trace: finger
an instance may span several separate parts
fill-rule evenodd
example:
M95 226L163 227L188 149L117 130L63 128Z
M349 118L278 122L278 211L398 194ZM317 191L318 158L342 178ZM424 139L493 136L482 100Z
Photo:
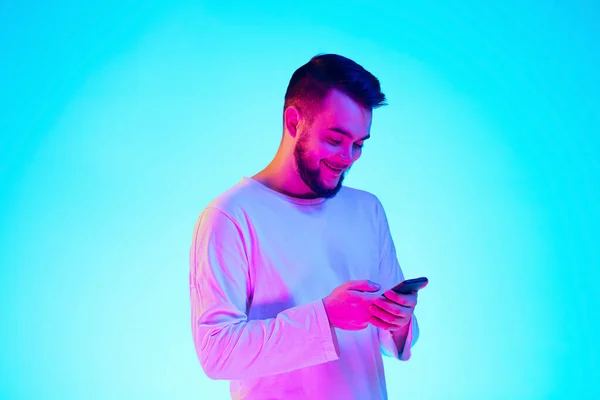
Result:
M369 280L355 280L347 282L346 287L347 290L354 290L374 292L380 290L380 285L376 283Z
M412 301L416 302L418 298L418 291L410 292L412 293L406 294L398 293L392 290L388 290L383 293L383 297L397 301L403 302L408 301Z
M397 293L392 290L389 290L383 293L383 297L400 305L407 307L413 308L417 305L418 291L410 294L403 294Z
M371 316L369 320L370 323L378 328L386 330L394 330L399 328L399 326L388 323L375 316Z
M387 312L387 311L382 309L375 305L371 305L369 308L369 311L372 316L374 316L387 323L397 325L402 323L402 320L407 319L410 314L404 311L397 315L392 313Z
M376 298L372 304L393 315L400 316L407 312L411 312L412 308L400 305L394 302L384 298Z

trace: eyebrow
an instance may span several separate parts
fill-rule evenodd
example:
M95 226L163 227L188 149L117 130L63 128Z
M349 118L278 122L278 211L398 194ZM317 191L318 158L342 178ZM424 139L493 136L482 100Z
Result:
M343 129L338 127L332 127L327 129L331 131L337 132L346 136L350 138L352 138L352 136L350 133ZM362 138L361 138L356 141L362 141L366 140L370 138L370 134L368 134Z

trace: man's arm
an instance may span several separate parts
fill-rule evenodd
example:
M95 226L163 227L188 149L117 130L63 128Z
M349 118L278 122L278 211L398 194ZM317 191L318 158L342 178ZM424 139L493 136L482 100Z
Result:
M335 345L335 332L331 327L321 299L285 310L273 318L262 320L248 320L246 312L251 292L248 281L248 265L242 234L237 224L220 210L208 207L201 215L196 225L190 257L190 288L192 333L197 354L204 371L209 378L230 380L251 379L290 371L338 359L339 351Z
M380 242L380 256L379 278L378 282L382 287L384 292L390 289L405 279L398 261L395 246L391 234L386 214L381 203L377 199L377 218L379 222ZM404 361L407 361L411 355L411 349L417 341L419 334L419 330L416 316L413 314L411 321L402 329L392 333L383 329L377 328L380 341L381 350L384 355Z

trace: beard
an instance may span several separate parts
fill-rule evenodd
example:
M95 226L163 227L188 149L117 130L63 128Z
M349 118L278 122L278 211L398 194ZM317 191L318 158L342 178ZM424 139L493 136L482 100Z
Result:
M345 177L347 170L341 175L337 184L334 188L326 187L323 183L321 177L320 166L311 169L308 158L308 153L306 149L307 136L308 132L304 131L296 143L294 150L294 156L300 176L303 181L315 194L319 198L330 198L335 196L342 187L342 183Z

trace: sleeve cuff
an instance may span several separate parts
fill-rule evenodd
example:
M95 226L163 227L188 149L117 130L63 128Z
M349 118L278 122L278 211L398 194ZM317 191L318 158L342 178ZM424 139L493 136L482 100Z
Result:
M414 334L413 332L415 320L414 314L409 323L409 328L407 336L404 345L403 349L398 354L398 359L402 361L406 361L410 359L411 355L411 348L414 343Z
M408 361L411 356L411 349L418 337L418 325L414 314L409 323L409 327L406 339L403 348L399 349L391 332L384 330L378 328L381 352L386 356L403 361Z
M323 301L322 300L314 301L315 311L317 315L317 319L323 340L322 343L322 347L327 361L333 361L339 359L340 355L339 347L337 337L335 330L331 325L328 318Z

